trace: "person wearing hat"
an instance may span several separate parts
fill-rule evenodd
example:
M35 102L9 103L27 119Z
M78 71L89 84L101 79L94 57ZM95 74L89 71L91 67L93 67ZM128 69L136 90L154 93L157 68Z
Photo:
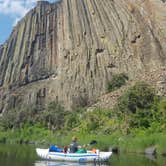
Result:
M73 136L72 139L72 141L70 145L70 153L74 153L78 150L78 146L79 146L77 142L77 137Z

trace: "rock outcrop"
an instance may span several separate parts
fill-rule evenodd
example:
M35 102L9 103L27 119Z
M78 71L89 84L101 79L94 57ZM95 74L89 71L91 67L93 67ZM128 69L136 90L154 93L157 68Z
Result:
M46 103L57 100L68 108L74 107L80 104L84 105L92 103L100 96L106 92L107 83L111 78L113 74L120 73L127 73L130 80L146 80L154 85L161 95L166 95L166 5L165 1L157 0L77 0L63 0L56 3L51 3L44 1L39 1L36 7L27 13L26 15L14 28L9 38L4 44L0 46L0 113L10 108L18 107L41 106Z

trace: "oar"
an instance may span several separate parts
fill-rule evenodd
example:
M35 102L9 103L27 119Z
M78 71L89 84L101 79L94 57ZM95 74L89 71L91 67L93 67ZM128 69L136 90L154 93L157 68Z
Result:
M97 144L97 141L95 140L90 140L92 141L88 144L92 145Z
M83 148L90 146L90 145L94 145L98 143L97 142L96 140L92 140L87 144L82 146L85 147Z

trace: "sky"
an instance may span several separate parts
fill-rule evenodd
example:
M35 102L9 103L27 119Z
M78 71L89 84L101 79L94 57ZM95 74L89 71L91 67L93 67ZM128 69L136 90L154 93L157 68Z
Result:
M0 44L2 44L7 40L9 36L12 31L14 25L15 26L17 24L18 20L19 20L23 17L24 17L27 12L37 4L35 3L39 0L0 0ZM48 0L46 1L53 2L58 1L56 0Z

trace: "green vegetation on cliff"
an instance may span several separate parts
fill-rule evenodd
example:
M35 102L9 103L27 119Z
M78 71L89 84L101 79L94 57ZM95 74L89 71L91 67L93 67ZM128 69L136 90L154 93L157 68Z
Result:
M42 143L64 145L69 143L72 135L77 135L81 144L88 144L93 139L99 140L96 146L102 149L107 149L111 146L118 146L122 150L132 152L143 152L146 147L151 146L156 146L158 153L164 153L166 149L166 145L165 141L166 137L166 99L157 96L154 89L144 82L140 82L129 88L118 100L114 109L95 109L87 112L86 109L80 108L71 112L66 110L58 103L50 102L45 110L31 109L33 110L12 110L5 112L0 121L1 123L1 132L0 137L1 141L5 141L20 142L18 143L36 141Z
M108 82L108 84L107 88L109 92L111 92L117 89L126 84L127 80L128 80L128 76L126 74L123 73L119 74L113 75L112 79Z

